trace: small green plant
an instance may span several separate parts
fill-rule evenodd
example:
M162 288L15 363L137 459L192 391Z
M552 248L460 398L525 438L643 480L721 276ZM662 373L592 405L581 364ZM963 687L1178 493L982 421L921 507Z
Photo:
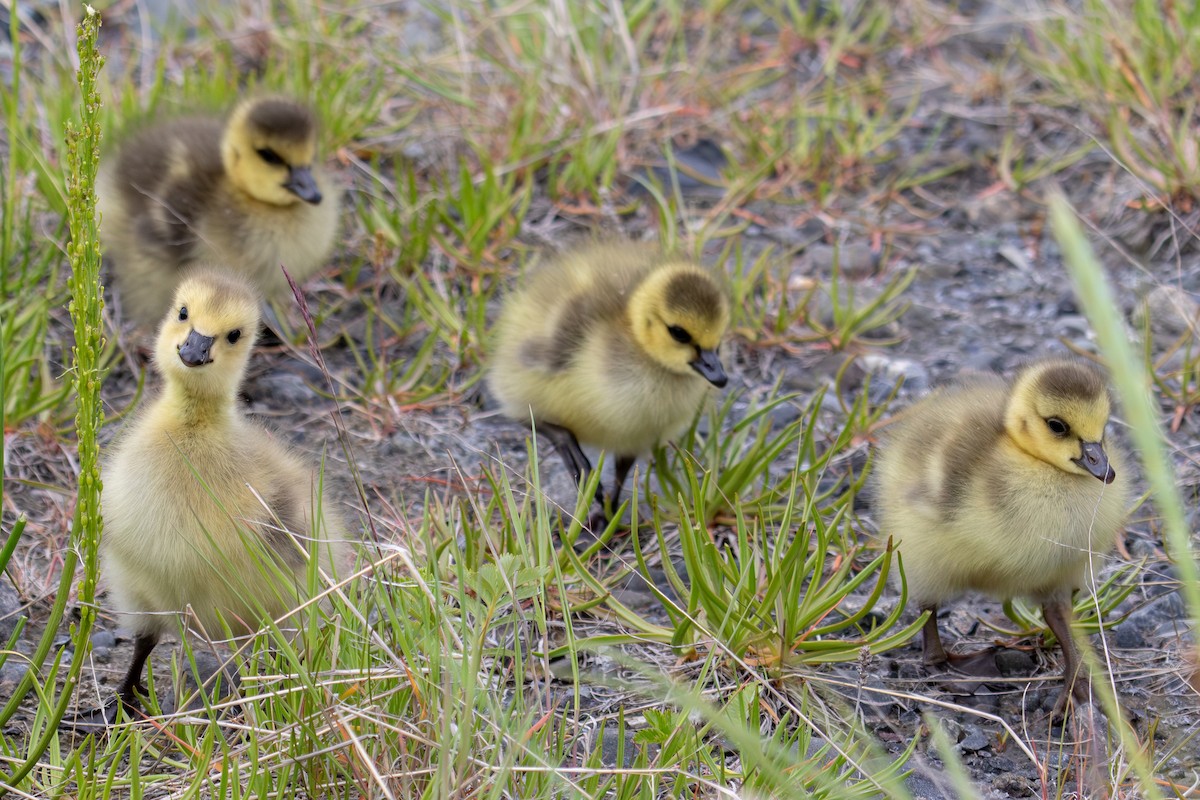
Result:
M432 229L432 238L445 252L461 265L472 270L481 270L487 264L496 264L501 262L500 250L508 245L520 230L520 224L532 199L532 184L517 179L515 173L499 176L496 169L486 162L478 179L473 176L466 161L460 164L457 187L445 187L446 204L437 206L442 227Z
M824 435L821 410L825 401L825 390L818 391L802 410L794 408L796 395L779 395L776 388L759 398L728 392L719 404L710 407L673 447L656 450L651 472L661 487L659 509L670 515L686 512L707 524L731 522L736 509L753 510L753 516L775 522L792 500L795 479L803 481L822 505L836 498L850 499L861 486L863 475L832 480L831 464L843 455L857 436L869 429L883 409L870 409L865 389L848 405L843 405L845 416L834 430ZM777 428L776 420L781 415L793 418ZM675 498L687 498L684 510L676 506ZM745 402L746 407L734 421L734 411ZM781 470L780 464L791 464L789 470Z
M1126 564L1114 570L1098 585L1094 594L1090 592L1080 592L1073 605L1073 618L1076 627L1086 635L1093 635L1103 630L1110 630L1123 621L1129 613L1114 616L1113 612L1138 588L1143 567L1142 563ZM1005 602L1003 607L1006 616L1019 626L1017 630L1008 630L985 622L988 626L1005 635L1016 637L1039 633L1043 635L1048 645L1052 645L1056 640L1041 616L1039 609L1025 599L1017 598Z
M782 273L788 261L771 247L765 248L750 264L746 263L741 237L733 237L723 250L721 261L731 262L731 328L744 339L758 346L776 345L791 341L790 330L802 324L806 316L810 294L806 293L799 302L792 302L789 296L788 275Z
M859 298L860 289L852 282L845 279L835 258L834 270L828 284L815 284L809 295L805 322L813 331L813 339L824 341L834 350L842 350L855 344L868 335L889 325L901 317L909 306L902 296L915 277L917 272L911 269L893 276L876 292L864 299ZM828 300L824 310L812 307L816 291L826 291ZM880 344L888 341L872 337L873 343Z
M83 576L78 593L80 620L71 630L75 648L70 662L62 673L61 655L56 657L43 684L36 688L40 696L39 718L27 752L11 774L0 775L0 786L16 786L34 769L55 738L82 671L95 618L95 602L99 563L98 552L102 526L100 510L101 483L97 437L103 417L100 395L104 343L101 316L103 302L99 276L101 260L96 213L95 183L101 138L100 99L95 83L103 61L96 48L100 23L100 14L88 5L78 29L80 125L68 125L65 135L69 172L67 186L71 245L71 313L76 341L72 353L72 381L76 402L75 426L79 459L79 482L69 550L64 556L58 592L41 640L22 680L0 713L0 727L8 722L31 689L55 641L67 604L78 561L83 558ZM64 681L62 693L55 696L52 690L60 676Z
M673 498L687 498L687 509L706 523L722 520L730 523L733 511L744 504L775 520L790 494L788 477L781 478L774 469L786 452L790 462L796 443L806 435L811 436L815 415L796 413L792 421L775 431L773 424L776 415L787 412L797 399L795 395L780 395L771 390L764 399L750 398L746 411L733 423L734 410L746 399L737 392L728 392L718 405L710 406L675 446L656 450L651 470L662 489L661 510L678 514ZM699 433L701 419L705 422L706 434ZM819 407L819 399L808 410Z
M1173 406L1171 431L1177 430L1187 414L1200 403L1200 340L1190 327L1156 359L1151 358L1151 350L1155 341L1150 330L1150 320L1146 319L1143 329L1144 355L1147 363L1151 365L1151 377L1161 397Z
M408 278L424 264L430 252L435 224L446 212L430 207L437 203L445 203L444 199L434 196L425 195L415 170L407 164L394 184L382 178L377 162L372 171L376 178L375 184L382 187L384 194L357 205L358 216L373 241L373 263L390 270L397 279Z
M723 652L773 671L790 664L857 660L864 647L876 653L902 645L919 631L923 618L895 632L906 596L902 586L901 600L884 620L867 625L866 620L880 597L895 563L891 545L852 574L857 548L842 553L847 534L844 508L828 518L816 512L812 496L805 496L787 508L778 528L739 518L731 548L723 549L705 529L684 518L679 532L686 574L682 574L667 560L662 565L675 592L687 602L679 607L659 594L673 623L673 645L688 650L703 643L714 643ZM864 585L872 587L865 600L846 603L853 592Z

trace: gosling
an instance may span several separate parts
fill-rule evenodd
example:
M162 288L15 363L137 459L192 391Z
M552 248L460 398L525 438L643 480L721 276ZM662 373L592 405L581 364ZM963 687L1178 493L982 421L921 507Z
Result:
M622 487L638 456L682 432L694 419L712 387L724 387L728 379L717 351L729 322L730 310L724 284L712 271L687 260L628 243L593 244L564 255L534 271L522 286L507 297L494 330L494 353L487 383L507 417L534 425L536 432L547 436L561 454L577 485L585 483L592 468L580 442L615 453L615 476L606 507L603 489L597 489L598 512L588 522L592 529L618 506Z
M290 296L289 286L280 268L282 263L299 283L323 266L334 244L338 217L338 197L316 163L317 127L312 111L290 100L265 96L238 104L226 122L210 117L186 118L147 128L129 139L100 169L97 186L103 248L112 265L124 312L145 329L157 324L187 266L199 263L220 263L238 271L268 300Z
M102 511L105 525L101 554L106 583L127 628L134 632L134 656L114 700L79 721L113 723L118 705L137 709L144 665L162 634L175 628L176 615L188 608L196 626L211 634L222 630L222 620L238 635L254 631L265 617L279 617L302 601L310 550L316 552L320 567L329 570L341 559L342 529L331 513L328 497L314 509L316 478L311 469L238 409L238 394L260 321L258 296L241 279L226 273L205 270L190 273L178 287L171 310L160 327L153 358L165 384L161 393L118 440L103 469Z
M1040 601L1047 624L1063 650L1064 686L1055 710L1061 713L1072 698L1085 703L1091 694L1070 629L1072 593L1099 564L1097 557L1109 550L1124 522L1130 492L1118 449L1105 442L1105 430L1111 410L1104 374L1085 362L1056 359L1029 364L1008 384L997 377L980 377L933 393L900 416L879 452L876 494L881 533L896 540L912 600L930 613L923 632L924 659L932 665L950 661L941 641L936 616L939 605L971 589L1006 599L1020 595Z

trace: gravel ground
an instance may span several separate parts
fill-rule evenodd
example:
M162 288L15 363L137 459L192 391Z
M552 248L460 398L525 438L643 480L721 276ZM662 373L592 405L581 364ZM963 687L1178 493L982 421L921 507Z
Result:
M975 162L979 153L995 153L1009 125L1008 109L962 103L935 84L925 88L913 122L894 145L897 158L879 168L878 183L916 152L949 164L965 158L974 164L917 191L900 192L904 202L882 205L865 189L860 212L797 214L796 207L756 201L747 208L756 221L742 235L748 253L770 246L793 249L781 271L792 287L829 282L834 260L861 298L873 297L895 275L915 269L906 314L879 333L897 343L865 343L842 356L815 349L783 351L732 341L728 353L735 385L763 386L783 377L783 387L807 396L831 382L847 356L872 375L871 390L884 397L901 379L895 409L964 370L1009 372L1025 361L1048 354L1096 351L1091 331L1076 304L1038 196L1044 185L1020 194L997 188L995 171ZM926 672L916 644L857 665L821 671L858 710L889 751L900 752L925 723L922 714L935 713L986 797L1035 797L1074 787L1078 729L1052 730L1045 718L1058 690L1057 652L989 632L979 621L1007 622L998 603L973 596L947 607L942 625L949 641L1004 642L996 661L1008 680L969 685ZM431 484L469 492L483 466L502 462L515 477L525 468L525 431L499 418L482 392L472 391L466 397L385 413L344 402L342 409L362 479L385 536L401 538ZM1161 775L1191 785L1200 764L1200 702L1183 681L1182 649L1193 640L1151 507L1143 506L1131 518L1123 546L1133 559L1145 559L1138 586L1118 611L1126 618L1094 643L1109 665L1126 716L1142 736L1152 732ZM1126 200L1139 194L1138 186L1097 151L1059 176L1073 203L1100 232L1101 256L1132 320L1147 295L1157 351L1183 330L1200 288L1200 259L1188 221L1128 209ZM334 479L343 481L347 515L358 515L344 456L336 447L321 378L300 351L276 347L258 353L246 391L250 409L313 455L326 449ZM6 469L29 482L13 487L4 507L5 527L18 506L44 531L67 529L68 500L35 484L72 485L55 438L37 430L6 434ZM52 594L58 539L48 533L23 546L15 570L21 592L0 580L0 640L23 613L32 618L16 649L32 650ZM1191 409L1168 436L1192 515L1200 474L1192 454L1200 443L1200 417ZM531 209L524 237L531 246L582 235L581 227L540 198ZM130 647L107 623L93 638L95 671L102 681L116 682ZM1006 41L999 22L947 44L942 55L968 72L976 54ZM922 748L908 786L919 797L949 797L936 757ZM318 301L339 304L324 330L353 331L362 308L319 281L309 287ZM117 364L104 392L111 408L125 408L136 391L133 357ZM557 502L570 505L575 490L548 449L542 466L543 488ZM1072 125L1030 112L1020 123L1035 127L1047 148L1081 135ZM356 366L348 350L333 340L324 351L334 376L356 386ZM622 221L625 234L639 238L655 221L643 213ZM23 668L11 658L0 671L0 697L9 691ZM630 584L624 599L650 610L654 602L644 588ZM1046 775L1014 744L1010 729L1035 747ZM392 359L411 357L419 342L397 342ZM154 664L160 675L168 675L169 648L162 647ZM871 525L871 510L865 497L858 508L865 529ZM349 248L366 248L366 233L353 230ZM691 198L697 213L712 202L698 190ZM883 232L886 251L873 242Z

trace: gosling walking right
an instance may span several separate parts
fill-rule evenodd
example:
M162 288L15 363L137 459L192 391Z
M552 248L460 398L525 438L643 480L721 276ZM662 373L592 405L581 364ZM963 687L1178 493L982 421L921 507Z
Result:
M946 655L935 619L939 605L971 589L1004 599L1021 596L1040 601L1047 624L1062 646L1065 684L1055 707L1060 714L1072 698L1085 703L1091 692L1070 629L1072 591L1103 567L1103 558L1123 526L1130 497L1129 482L1119 449L1105 439L1111 405L1105 374L1085 361L1053 359L1036 362L1021 370L1010 384L995 376L974 377L933 393L899 416L879 450L875 497L881 536L892 536L900 553L911 601L931 613L923 632L925 662L935 664L964 658Z

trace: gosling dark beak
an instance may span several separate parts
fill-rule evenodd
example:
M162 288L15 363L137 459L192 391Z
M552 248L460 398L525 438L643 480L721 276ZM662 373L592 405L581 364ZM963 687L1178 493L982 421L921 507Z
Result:
M290 167L288 180L282 186L304 201L314 205L320 204L322 195L316 184L310 169L306 167Z
M718 388L723 387L727 384L728 378L715 350L698 350L698 357L689 363L693 369L709 382Z
M1083 442L1082 447L1082 457L1073 461L1095 477L1107 484L1111 484L1117 475L1110 465L1106 454L1100 442Z
M184 343L178 349L180 359L187 367L198 367L212 362L211 348L215 338L202 335L192 329Z

